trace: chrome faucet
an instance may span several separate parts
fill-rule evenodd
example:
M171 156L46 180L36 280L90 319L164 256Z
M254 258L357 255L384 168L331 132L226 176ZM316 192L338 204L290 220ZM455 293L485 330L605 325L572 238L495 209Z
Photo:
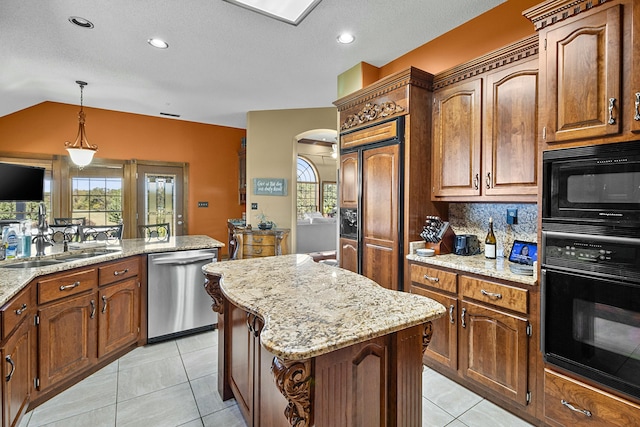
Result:
M53 246L47 234L49 228L46 219L46 207L44 202L40 202L38 209L38 232L33 240L35 244L36 250L36 256L41 256L45 255L45 248L48 246Z

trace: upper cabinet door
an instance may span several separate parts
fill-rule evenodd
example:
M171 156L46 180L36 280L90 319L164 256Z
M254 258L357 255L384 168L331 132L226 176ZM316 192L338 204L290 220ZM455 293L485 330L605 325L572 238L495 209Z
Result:
M339 187L340 199L339 203L340 207L354 208L358 208L358 195L359 191L358 178L358 152L348 153L340 156L340 183Z
M622 34L621 27L621 5L616 5L579 20L548 31L546 42L546 85L543 89L545 94L541 111L546 117L542 138L547 142L565 141L619 134L621 130L621 71L620 67L621 61Z
M433 129L433 162L432 166L433 180L433 196L437 197L448 196L480 196L480 190L481 114L481 98L482 80L480 78L452 85L434 94Z
M483 149L484 153L483 170L483 195L537 195L537 176L536 172L537 158L536 140L537 122L538 59L532 60L488 75L486 81L486 99L484 119Z

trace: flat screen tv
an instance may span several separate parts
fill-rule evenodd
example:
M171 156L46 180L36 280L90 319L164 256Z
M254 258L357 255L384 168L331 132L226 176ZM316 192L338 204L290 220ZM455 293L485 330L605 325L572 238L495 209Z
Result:
M44 198L44 180L45 168L27 166L5 163L0 163L0 201L42 201Z

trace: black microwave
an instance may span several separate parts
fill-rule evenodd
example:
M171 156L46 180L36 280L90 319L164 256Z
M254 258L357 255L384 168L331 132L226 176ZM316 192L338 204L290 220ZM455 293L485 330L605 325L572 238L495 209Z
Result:
M543 228L545 223L563 223L600 225L610 227L640 227L640 141L579 147L547 151L543 152L543 177L542 210Z

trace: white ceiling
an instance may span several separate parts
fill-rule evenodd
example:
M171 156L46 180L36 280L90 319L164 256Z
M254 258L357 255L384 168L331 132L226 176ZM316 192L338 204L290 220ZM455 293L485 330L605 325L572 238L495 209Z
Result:
M162 112L182 115L180 120L245 128L247 111L327 107L337 98L337 76L361 61L381 66L501 3L506 0L324 0L296 27L219 0L0 0L0 117L45 101L79 104L80 92L76 79L89 82L83 93L85 106L155 116ZM70 15L89 19L96 27L86 30L68 22ZM339 45L336 36L344 30L353 32L357 38L352 45ZM167 50L153 49L146 41L152 37L161 37L170 44Z

